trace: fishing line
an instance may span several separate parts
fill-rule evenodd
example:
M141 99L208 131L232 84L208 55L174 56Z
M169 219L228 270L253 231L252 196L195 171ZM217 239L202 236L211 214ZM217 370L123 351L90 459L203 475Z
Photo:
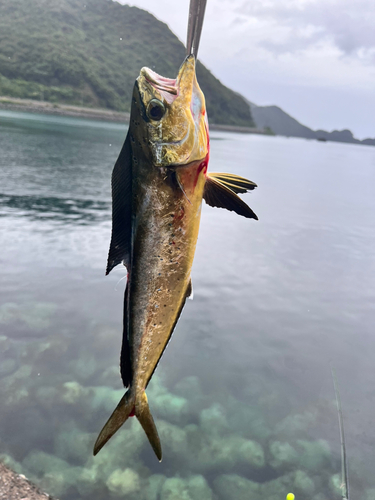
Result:
M117 287L120 283L122 281L126 278L127 278L127 274L125 275L121 278L119 280L116 284L115 289L115 291L118 291Z

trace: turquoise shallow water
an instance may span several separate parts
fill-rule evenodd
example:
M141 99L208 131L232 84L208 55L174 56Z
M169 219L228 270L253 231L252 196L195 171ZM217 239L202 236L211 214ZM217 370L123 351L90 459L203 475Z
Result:
M204 206L193 275L194 300L188 302L147 394L161 437L165 457L159 465L137 422L132 418L95 459L90 455L97 434L123 394L118 370L125 268L118 267L106 278L104 272L110 234L110 174L126 132L126 126L75 119L0 111L0 454L5 461L63 500L117 498L153 500L244 499L282 499L292 490L298 499L326 500L339 497L340 443L330 366L335 366L341 391L353 498L375 499L375 432L373 426L374 409L375 345L375 230L375 148L283 138L212 132L210 170L240 173L258 183L259 188L244 198L259 216L259 222L243 219L229 212Z

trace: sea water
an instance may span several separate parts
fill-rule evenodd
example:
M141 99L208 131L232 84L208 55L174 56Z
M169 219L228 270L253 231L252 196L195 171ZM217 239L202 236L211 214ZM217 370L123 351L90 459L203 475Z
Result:
M120 498L147 500L282 499L292 490L298 499L340 499L340 439L330 366L334 366L341 392L352 495L357 498L375 499L375 431L374 427L375 395L375 147L287 138L212 132L210 170L238 173L258 183L258 189L242 197L259 216L259 221L245 219L225 210L203 206L202 220L192 275L194 301L188 301L148 391L149 401L162 441L163 461L158 463L137 421L131 418L94 459L91 451L98 433L124 393L119 374L119 356L122 332L122 308L127 269L120 265L106 278L104 274L111 228L110 175L126 133L126 125L71 118L0 111L0 458L62 500Z

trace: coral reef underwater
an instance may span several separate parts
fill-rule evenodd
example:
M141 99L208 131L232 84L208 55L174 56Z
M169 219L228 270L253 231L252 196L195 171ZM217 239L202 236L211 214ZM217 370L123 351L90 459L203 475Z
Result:
M144 500L226 500L232 498L238 500L279 500L292 490L298 499L325 500L340 497L340 464L338 446L333 451L328 440L312 438L311 430L324 426L329 419L336 426L336 412L333 399L317 406L311 405L298 413L286 411L276 389L255 377L232 395L229 387L205 388L204 380L191 374L169 382L166 369L160 368L150 383L148 395L163 445L164 459L161 465L156 461L139 423L133 418L96 457L92 457L92 447L100 427L123 394L116 364L108 365L109 356L102 356L118 332L99 324L94 330L89 348L68 332L62 335L56 334L59 327L57 306L46 303L30 303L22 306L11 303L0 307L0 360L0 402L0 459L16 471L24 474L49 493L65 500L80 498L84 499L121 498ZM351 470L352 481L365 500L373 500L375 488L364 490L365 481L360 470ZM23 331L22 339L6 336L8 332Z

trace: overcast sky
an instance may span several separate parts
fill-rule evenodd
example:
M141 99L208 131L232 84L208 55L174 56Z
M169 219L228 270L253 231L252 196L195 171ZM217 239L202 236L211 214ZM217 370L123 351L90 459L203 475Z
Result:
M207 0L206 15L199 52L200 59L224 84L240 92L250 100L259 105L276 104L304 124L314 129L323 128L328 130L350 128L357 138L375 137L375 0ZM168 24L171 30L185 43L189 0L133 0L127 3L146 9Z

